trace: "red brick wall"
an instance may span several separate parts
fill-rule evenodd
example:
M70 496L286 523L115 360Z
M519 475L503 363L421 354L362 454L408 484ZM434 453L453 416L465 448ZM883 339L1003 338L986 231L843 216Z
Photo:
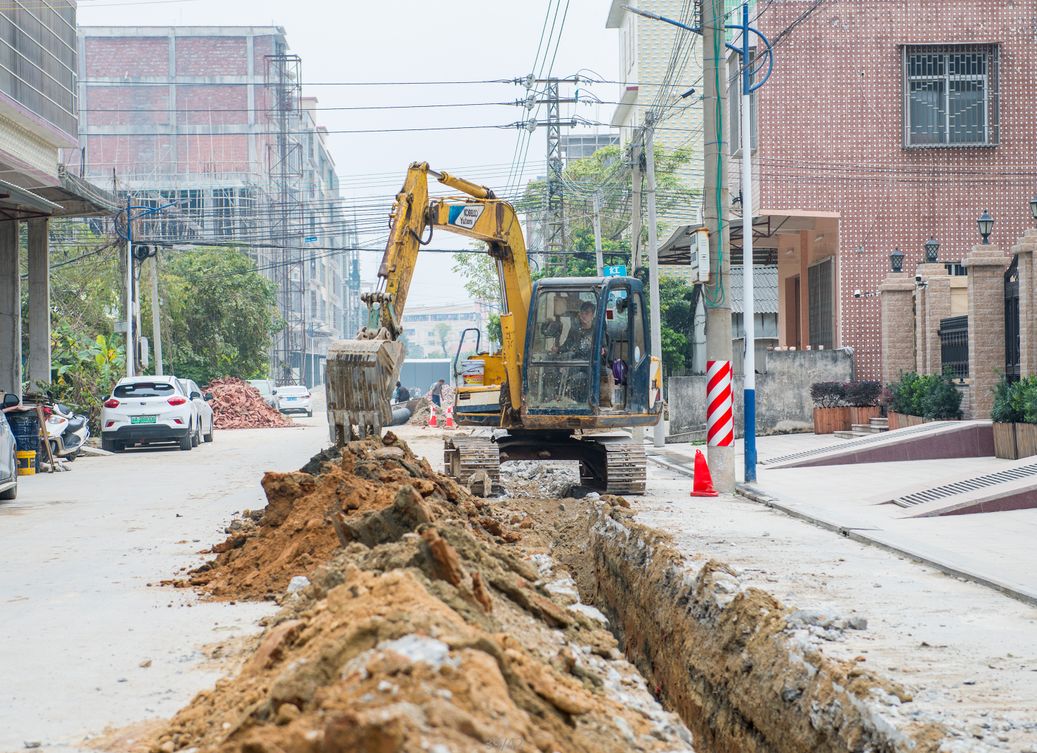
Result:
M169 50L167 38L125 37L88 37L85 42L85 64L86 78L121 78L127 74L133 77L166 77L170 76L169 65Z
M245 37L176 37L176 72L182 76L216 76L247 75L247 41Z
M86 88L87 96L82 105L84 122L91 126L114 125L166 125L170 124L169 109L169 87L165 86L93 86Z
M1037 95L1037 47L1032 40L1033 2L1007 3L1000 0L827 0L777 46L775 73L760 94L758 167L762 209L839 211L839 343L856 349L860 376L877 378L880 372L879 299L853 299L853 290L875 291L889 268L888 255L895 246L906 252L905 271L912 271L923 255L922 243L933 233L941 243L940 260L960 260L979 239L974 220L987 208L997 220L991 241L1006 251L1032 222L1027 204L1035 190L1034 155L1037 148L1032 114ZM1000 45L1000 145L993 148L907 149L902 146L902 77L900 44L935 43ZM769 4L757 24L773 39L814 3L802 0Z
M87 151L87 160L91 174L98 176L98 180L110 181L111 172L114 168L119 175L124 177L152 173L158 175L171 174L174 166L171 161L171 136L117 136L95 135L85 137L82 142ZM110 185L107 181L101 185Z
M182 124L221 125L234 124L245 125L249 124L248 99L248 87L239 85L228 86L210 85L178 85L177 90L177 109L183 111L178 114L178 122Z
M242 172L248 172L248 135L218 135L179 136L177 140L178 154L177 172L183 174L212 174Z

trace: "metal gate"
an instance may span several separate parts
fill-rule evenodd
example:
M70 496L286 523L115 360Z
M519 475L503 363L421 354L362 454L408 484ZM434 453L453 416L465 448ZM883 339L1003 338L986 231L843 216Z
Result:
M1008 381L1017 381L1020 377L1020 328L1018 259L1016 255L1004 276L1004 305L1005 327L1005 376Z

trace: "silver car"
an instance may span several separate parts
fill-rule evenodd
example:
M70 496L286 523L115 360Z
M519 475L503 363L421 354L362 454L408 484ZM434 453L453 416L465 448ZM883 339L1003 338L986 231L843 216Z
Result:
M8 501L16 499L17 493L17 472L16 445L15 438L7 420L0 420L0 500ZM18 406L20 401L17 395L7 393L3 398L2 405L4 409Z

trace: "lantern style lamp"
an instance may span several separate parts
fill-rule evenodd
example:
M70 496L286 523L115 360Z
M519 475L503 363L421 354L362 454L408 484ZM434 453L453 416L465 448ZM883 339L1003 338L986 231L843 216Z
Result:
M1033 219L1037 220L1037 194L1029 202L1030 209Z
M905 254L896 247L890 255L891 270L895 273L899 273L903 271L903 262Z
M932 264L938 262L938 253L940 246L939 242L933 237L931 237L924 245L926 263Z
M989 245L989 240L995 220L990 214L988 210L985 210L983 214L977 221L977 223L982 240L982 245Z

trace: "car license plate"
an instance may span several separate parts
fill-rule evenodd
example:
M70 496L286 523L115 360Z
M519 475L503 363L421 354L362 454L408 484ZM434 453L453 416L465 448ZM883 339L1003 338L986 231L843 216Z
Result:
M131 424L155 424L158 416L150 415L148 416L131 416Z
M286 401L295 401L299 398L293 397L286 397Z

